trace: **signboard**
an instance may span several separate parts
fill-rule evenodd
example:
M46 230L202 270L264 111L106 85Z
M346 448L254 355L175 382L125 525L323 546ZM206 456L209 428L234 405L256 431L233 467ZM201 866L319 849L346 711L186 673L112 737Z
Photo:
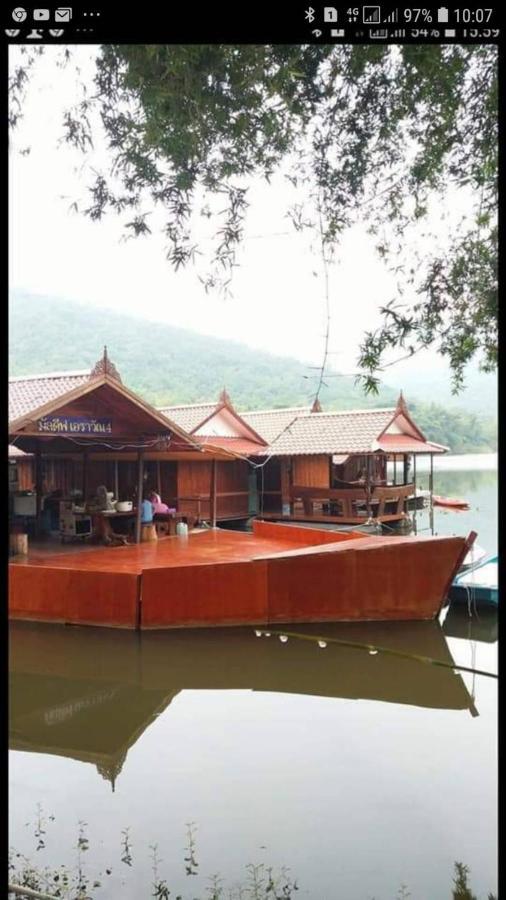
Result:
M112 420L104 418L93 418L66 416L46 416L38 421L38 432L57 434L101 435L106 434L112 434Z

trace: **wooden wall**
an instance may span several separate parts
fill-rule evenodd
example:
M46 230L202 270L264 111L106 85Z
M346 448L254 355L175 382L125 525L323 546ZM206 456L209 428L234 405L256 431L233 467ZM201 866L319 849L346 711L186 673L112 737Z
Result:
M301 486L314 487L330 487L330 463L329 456L325 455L309 455L307 456L296 456L292 457L292 484Z

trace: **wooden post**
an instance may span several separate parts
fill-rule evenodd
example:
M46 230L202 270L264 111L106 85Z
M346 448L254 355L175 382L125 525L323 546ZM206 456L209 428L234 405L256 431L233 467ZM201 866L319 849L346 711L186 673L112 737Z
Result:
M403 454L403 484L407 484L408 482L408 456L407 454Z
M434 518L433 495L433 455L431 452L430 457L430 463L429 486L429 491L430 495L429 499L430 509L429 517L430 521L430 526L431 534L434 534Z
M141 449L138 453L138 470L137 493L137 511L136 518L135 541L136 543L140 543L141 539L141 527L142 505L144 489L143 488L144 461L143 456L143 452Z
M370 476L370 457L369 454L366 458L366 505L367 517L368 523L371 519L371 499Z
M216 528L217 512L217 460L213 458L212 462L210 486L210 511L211 527Z
M114 460L114 494L115 500L119 500L119 481L118 464L118 460Z
M36 502L36 509L35 532L38 537L41 532L41 521L42 499L42 467L41 450L40 445L37 445L35 452L35 480Z
M82 482L82 486L83 500L85 504L87 498L88 484L88 453L85 451L83 454L83 461Z
M396 485L397 481L397 456L398 455L394 454L394 458L393 462L394 462L393 482L394 486Z
M281 499L281 512L283 516L287 506L293 515L293 510L290 489L290 485L289 458L283 457L280 462L280 477Z
M160 498L161 498L162 493L161 482L161 463L159 459L156 463L157 481L157 492Z

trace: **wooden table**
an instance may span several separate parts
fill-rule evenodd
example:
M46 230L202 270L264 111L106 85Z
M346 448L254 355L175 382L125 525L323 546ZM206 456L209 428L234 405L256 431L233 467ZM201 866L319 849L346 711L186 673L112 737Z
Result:
M186 522L189 529L193 528L195 523L195 516L186 513L176 512L174 513L156 513L153 518L153 521L159 535L167 534L172 535L176 534L177 530L177 524L180 522Z
M127 543L127 536L115 533L113 527L113 522L122 519L136 519L137 513L136 508L128 512L113 512L99 511L91 513L94 534L95 538L107 544L116 542L123 543Z

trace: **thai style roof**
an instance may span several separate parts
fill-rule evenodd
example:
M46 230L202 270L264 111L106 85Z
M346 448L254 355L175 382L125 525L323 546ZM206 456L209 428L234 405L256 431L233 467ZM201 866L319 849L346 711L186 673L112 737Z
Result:
M18 376L9 379L9 421L17 420L33 410L45 405L51 401L85 383L90 379L90 370L68 372L57 372L26 376Z
M270 445L289 424L299 417L310 415L310 407L292 407L290 408L283 408L244 412L241 413L242 418Z
M224 450L233 455L242 456L247 456L256 455L261 450L266 448L258 444L258 442L239 437L229 437L211 436L209 437L199 438L200 445L205 450L207 446L212 449L216 448Z
M124 385L118 371L107 355L107 349L105 346L103 354L90 372L52 373L37 376L12 378L9 384L10 400L9 433L25 438L23 432L31 429L36 421L79 399L84 396L96 391L117 405L117 399L135 412L144 425L155 428L161 434L171 431L190 446L199 449L198 444L187 432Z
M448 447L428 441L422 441L406 434L385 434L380 437L378 441L378 449L382 450L388 453L443 453L449 450Z
M329 455L338 454L342 455L371 453L378 448L373 445L396 416L396 408L382 409L348 410L339 412L306 414L295 418L270 445L268 452L276 456L309 455L318 454Z
M159 411L170 419L186 431L191 432L201 424L217 408L217 403L207 403L191 404L171 406L158 407Z

